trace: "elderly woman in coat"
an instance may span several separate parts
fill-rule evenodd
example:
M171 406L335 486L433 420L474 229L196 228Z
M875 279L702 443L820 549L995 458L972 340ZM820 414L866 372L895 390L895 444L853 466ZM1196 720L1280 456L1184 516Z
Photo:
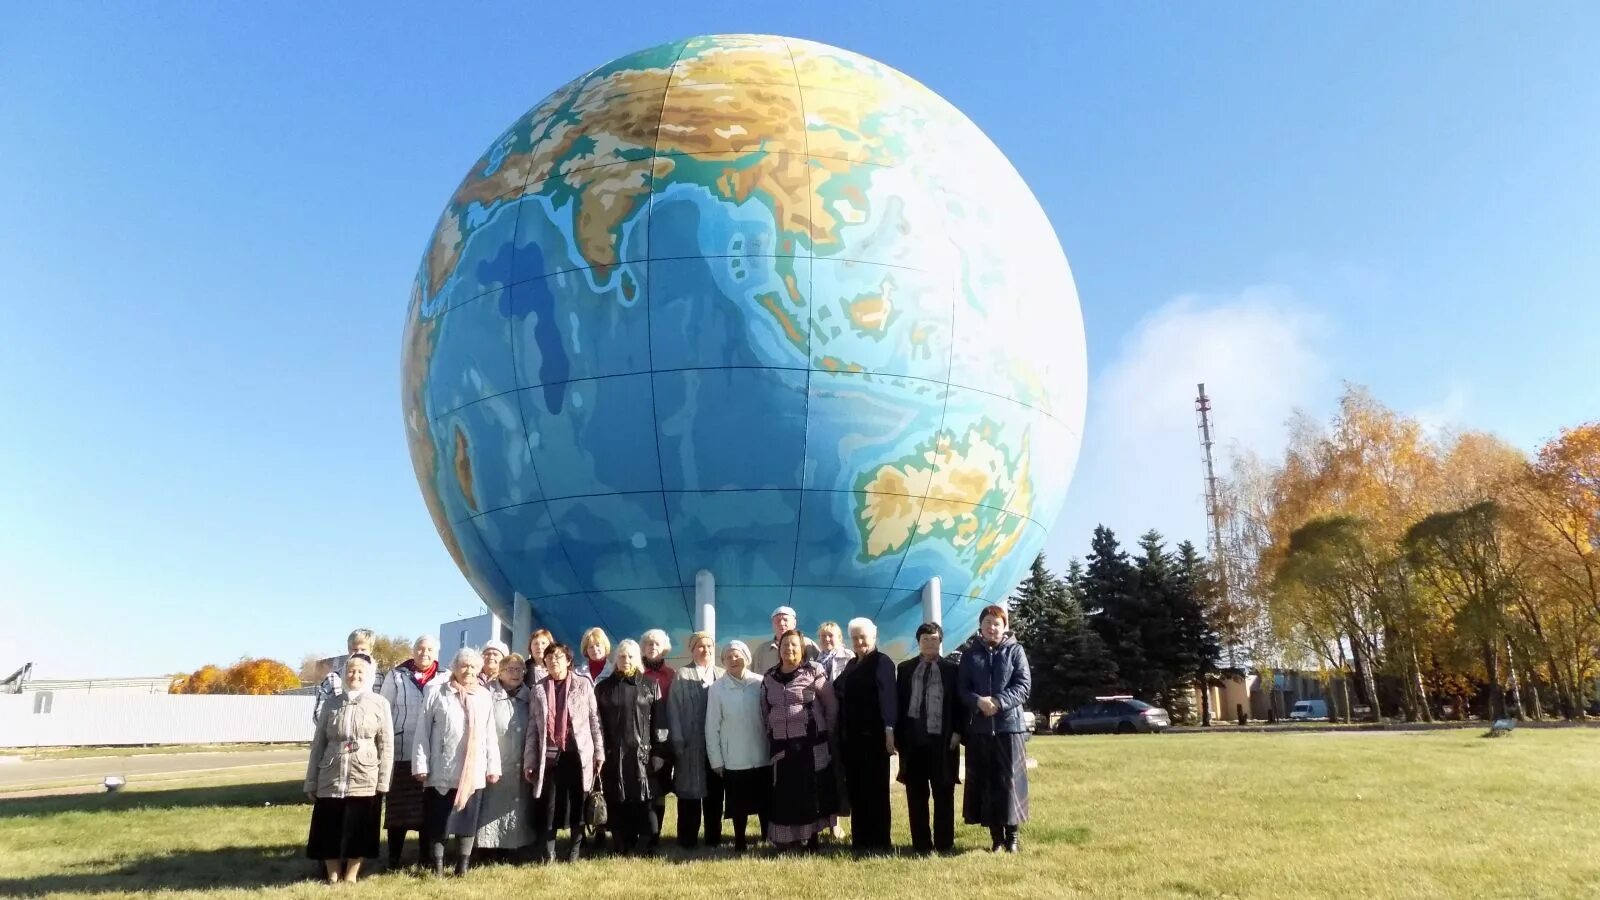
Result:
M709 847L720 846L722 833L723 782L719 774L710 770L707 759L706 726L708 694L715 681L722 676L723 670L715 664L715 642L707 632L695 632L689 639L691 663L677 669L672 690L667 697L669 732L674 756L673 785L677 798L677 825L679 845L687 850L695 847L703 823L705 844Z
M664 766L669 733L666 713L656 681L644 674L639 645L630 639L617 644L614 672L596 686L596 698L603 732L604 744L601 778L608 812L608 822L618 853L651 852L651 840L655 832L653 803L658 789L655 776Z
M466 874L477 831L483 788L498 781L502 763L493 723L493 704L487 690L477 681L483 657L473 648L461 648L452 660L450 680L429 691L413 748L413 776L424 783L424 843L430 855L435 876L443 876L447 839L456 836L459 842L455 868L457 876Z
M764 675L761 700L762 717L769 742L773 775L768 838L781 849L795 849L803 842L811 851L817 848L817 835L831 826L837 807L837 785L833 769L835 763L829 748L829 735L837 724L838 709L833 688L824 669L806 659L806 640L798 631L790 630L778 638L779 663Z
M492 723L499 748L501 767L499 780L484 789L476 840L476 851L513 851L532 844L534 839L532 795L522 778L525 735L529 714L529 688L525 681L527 666L521 654L510 654L501 663L497 679L487 687L493 707Z
M895 751L894 736L897 718L894 663L877 648L877 625L867 618L854 618L846 625L855 654L833 686L839 703L839 732L851 820L851 844L856 853L880 853L892 850L889 786L891 758Z
M393 729L388 702L370 690L375 668L371 657L357 652L347 659L343 680L343 693L326 698L319 712L304 788L314 805L306 851L309 858L323 861L327 882L357 881L364 859L377 857L382 796L389 790L393 760Z
M422 830L424 786L412 775L412 753L421 719L427 691L448 676L438 664L438 640L431 636L418 637L413 646L413 657L392 669L383 681L381 693L389 704L393 721L395 770L391 790L386 799L384 815L387 834L388 868L392 870L400 867L406 832ZM427 856L425 840L418 861Z
M918 655L898 665L896 682L898 706L896 741L899 758L899 781L905 785L906 803L913 849L920 854L951 852L954 845L954 788L959 779L959 741L962 729L961 709L957 688L957 665L942 656L943 629L938 623L929 621L917 628ZM933 814L930 828L929 805L931 793Z
M1023 708L1031 691L1031 674L1025 650L1008 631L1009 615L1003 607L990 605L980 613L979 640L964 653L958 667L957 687L968 718L965 724L967 755L963 816L966 823L989 827L993 852L1020 852L1019 826L1028 819L1028 789Z
M574 672L571 648L558 642L546 650L544 679L534 686L530 696L529 726L524 753L524 774L536 797L535 814L542 862L554 861L558 829L568 829L571 840L565 857L570 863L579 860L583 846L583 812L586 796L594 787L598 767L605 761L605 748L593 681Z
M772 780L769 751L761 709L762 677L751 669L752 653L745 643L736 640L729 643L722 656L726 671L709 689L705 717L704 738L708 767L722 780L726 801L723 814L732 822L736 853L747 850L746 834L748 817L756 815L764 833L766 827L768 803Z

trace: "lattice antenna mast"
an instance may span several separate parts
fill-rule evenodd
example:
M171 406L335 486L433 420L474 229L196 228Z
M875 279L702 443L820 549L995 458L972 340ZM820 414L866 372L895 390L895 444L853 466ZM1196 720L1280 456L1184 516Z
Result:
M1205 498L1209 550L1212 562L1212 570L1218 582L1218 605L1223 618L1222 631L1231 638L1233 605L1230 601L1233 582L1231 567L1225 541L1225 522L1215 470L1213 447L1215 442L1211 418L1211 398L1207 395L1204 383L1199 383L1195 405L1198 430L1203 454ZM1229 667L1237 667L1234 639L1226 639L1224 648Z

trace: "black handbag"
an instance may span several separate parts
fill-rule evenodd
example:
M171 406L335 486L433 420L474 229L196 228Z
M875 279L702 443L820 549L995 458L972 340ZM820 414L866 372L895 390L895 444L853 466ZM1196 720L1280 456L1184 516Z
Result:
M590 836L608 823L608 813L605 798L602 790L597 787L587 794L583 806L583 823L586 833Z

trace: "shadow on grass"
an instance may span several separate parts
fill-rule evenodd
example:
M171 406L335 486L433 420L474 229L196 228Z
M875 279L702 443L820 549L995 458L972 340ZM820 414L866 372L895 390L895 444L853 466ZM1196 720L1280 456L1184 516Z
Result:
M203 808L207 807L234 808L260 808L266 805L305 803L300 781L278 782L155 790L144 790L8 799L0 799L0 819L42 817L72 812L112 813L126 811Z
M91 862L75 864L72 869L102 869L98 871L70 871L27 878L0 879L0 897L29 897L63 893L117 893L163 890L189 890L275 887L308 880L312 871L300 845L222 848L202 851L188 851L109 863Z

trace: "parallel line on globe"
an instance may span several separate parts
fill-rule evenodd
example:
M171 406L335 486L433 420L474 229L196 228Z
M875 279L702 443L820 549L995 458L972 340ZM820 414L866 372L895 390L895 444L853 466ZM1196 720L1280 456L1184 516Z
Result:
M833 494L855 494L927 500L924 496L887 491L865 491L830 488L714 488L704 489L613 491L545 497L491 508L458 520L453 520L452 524L478 519L500 512L544 503L606 497L635 496L650 494L669 495L698 495L709 494L779 492L800 493L809 492ZM1041 527L1046 527L1029 515L984 503L961 502L975 510L987 510L1018 518ZM800 518L797 511L796 522Z
M848 377L913 380L942 387L978 393L1011 403L1022 409L1039 414L1064 427L1075 436L1082 437L1079 431L1049 411L991 391L911 374L880 372L840 372L816 367L739 365L690 366L615 373L519 386L483 396L440 413L427 421L430 426L449 416L474 405L520 392L536 390L556 386L609 379L681 372L731 370L758 370L823 372Z

